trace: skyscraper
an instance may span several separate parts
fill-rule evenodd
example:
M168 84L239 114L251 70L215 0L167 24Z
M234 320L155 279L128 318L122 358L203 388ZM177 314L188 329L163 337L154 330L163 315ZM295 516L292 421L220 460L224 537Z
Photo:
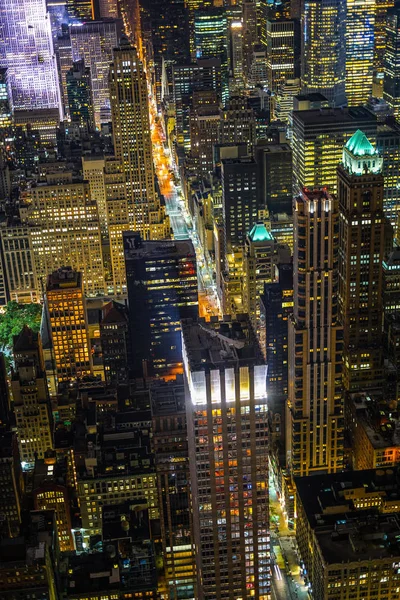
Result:
M294 237L297 242L294 254L294 314L289 324L288 345L289 393L288 398L286 448L287 462L292 474L303 476L314 473L329 473L343 468L343 406L342 373L343 331L338 318L337 292L338 270L338 224L339 216L337 200L325 190L304 191L294 201Z
M280 20L268 20L266 24L267 73L268 87L272 92L276 92L281 85L288 79L293 79L295 74L294 55L294 50L295 34L294 30L295 26L294 21L282 19Z
M195 12L194 27L196 55L196 59L215 58L221 60L222 96L223 104L227 101L229 93L228 86L228 22L225 8L209 8L205 10L199 10Z
M73 61L84 59L85 65L90 68L93 96L95 118L96 126L99 127L101 123L110 121L111 116L110 101L110 93L108 76L113 56L113 50L117 45L118 35L117 22L113 20L105 20L103 21L89 21L82 25L70 26L70 35Z
M398 1L395 6L389 9L386 16L386 39L385 50L383 56L383 68L384 74L383 97L392 109L395 117L399 119L400 113L400 4Z
M89 350L88 335L82 281L82 274L73 270L69 268L61 268L49 275L46 288L46 309L48 316L58 382L83 377L91 374L91 368Z
M346 105L345 86L345 64L346 60L345 37L345 0L312 0L303 4L301 31L301 71L302 84L305 92L320 92L328 99L332 106L342 106Z
M144 239L157 239L168 238L170 233L169 219L165 214L165 207L160 205L160 199L156 191L149 117L149 105L146 75L143 65L138 57L136 49L129 44L125 37L121 42L120 47L115 49L112 64L110 70L110 84L114 147L116 158L122 162L126 177L126 186L128 205L129 219L132 229L139 232Z
M226 320L210 323L189 319L182 322L183 351L186 382L186 398L190 470L193 506L194 536L196 550L199 600L218 598L229 600L256 598L266 600L270 597L269 516L268 511L268 435L266 389L266 367L256 338L247 315L242 315L235 321Z
M94 0L66 0L67 9L72 21L77 21L83 23L83 22L92 20L94 17Z
M375 17L375 0L347 0L346 15L346 95L349 106L359 105L365 103L372 94L372 88L374 64L374 39Z
M377 125L376 116L364 107L350 107L342 110L338 108L334 109L323 108L319 110L299 110L293 112L293 141L292 145L293 157L293 195L299 194L304 186L311 189L327 186L330 192L335 192L337 185L337 166L341 158L343 146L359 127L372 139L376 139Z
M91 130L94 126L94 121L93 100L91 80L89 67L85 67L84 59L73 63L73 65L66 75L66 82L68 98L69 114L72 122L77 123L81 126L85 126Z
M338 290L339 306L344 333L344 388L350 391L376 387L381 384L383 375L382 337L383 299L382 292L383 280L382 263L387 247L388 233L390 238L390 230L383 212L383 192L382 159L363 132L359 130L348 141L344 147L342 163L338 168L338 195L340 215L339 236L339 283Z
M2 0L0 7L0 68L6 68L12 92L13 106L15 110L31 110L55 108L60 109L60 94L55 57L53 51L50 22L46 10L46 0Z
M182 356L180 326L180 319L186 317L196 317L198 310L196 255L191 241L144 241L136 232L128 231L123 233L129 306L130 330L132 345L132 369L135 376L140 377L146 372L150 375L166 377L182 373Z
M374 42L374 68L378 73L382 73L384 69L383 65L386 48L387 40L388 12L396 4L395 0L376 0L375 15Z

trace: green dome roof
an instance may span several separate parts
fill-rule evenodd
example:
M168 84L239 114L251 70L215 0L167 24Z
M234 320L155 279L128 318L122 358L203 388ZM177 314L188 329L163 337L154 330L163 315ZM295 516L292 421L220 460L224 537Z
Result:
M376 150L372 145L366 136L361 130L357 130L353 136L348 140L345 146L352 154L356 156L373 155L377 154Z
M254 242L258 242L270 240L271 242L273 239L273 237L262 222L259 222L254 225L249 234L248 234L250 239Z

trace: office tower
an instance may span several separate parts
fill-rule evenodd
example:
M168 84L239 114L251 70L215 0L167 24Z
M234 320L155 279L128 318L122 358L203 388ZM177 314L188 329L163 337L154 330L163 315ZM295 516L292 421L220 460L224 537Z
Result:
M10 301L15 301L21 303L39 302L41 293L39 283L36 272L36 267L31 236L30 227L21 224L19 220L9 219L0 228L0 253L4 267L4 272L7 284L8 297Z
M338 290L339 306L344 333L344 388L350 392L381 386L383 375L382 348L382 319L383 315L382 298L383 275L381 266L391 235L391 231L383 211L383 192L382 159L364 133L359 130L348 141L343 150L342 164L338 166L338 195L340 214L339 245L339 285Z
M66 0L67 8L70 18L72 22L84 23L86 21L90 21L94 19L94 0Z
M103 357L105 378L108 385L113 385L128 382L128 354L129 342L128 319L128 312L126 307L122 304L112 301L105 305L102 310L102 315L100 323L100 338Z
M72 52L71 38L69 33L69 29L65 30L64 27L58 36L56 42L54 42L59 82L60 86L61 96L65 118L69 117L68 93L67 89L66 76L68 72L71 68L73 63Z
M189 320L182 321L183 350L186 384L186 400L188 431L193 432L188 437L194 528L198 581L197 597L201 600L214 597L234 600L253 597L266 600L270 594L269 522L268 509L268 434L266 392L265 388L266 368L257 340L247 316L242 314L236 321L227 320L211 323Z
M123 233L128 294L130 331L133 357L132 362L133 373L137 378L146 372L150 375L169 376L182 372L182 355L180 329L180 319L186 317L196 317L198 308L196 257L191 241L145 241L136 233L130 231Z
M95 123L98 128L102 122L107 122L111 120L110 96L110 91L108 78L110 67L113 57L113 49L117 46L118 40L118 33L117 22L112 20L104 21L89 21L82 25L70 27L70 35L73 61L84 60L86 66L90 68L92 86L94 109Z
M144 239L160 239L169 237L169 220L165 213L165 207L160 205L160 199L156 191L149 117L149 103L146 76L143 65L138 57L136 49L130 46L128 40L123 38L119 48L114 49L113 62L110 69L110 83L114 149L116 158L122 162L126 176L126 186L129 216L129 222L134 230L140 232Z
M216 92L212 90L200 90L193 93L192 107L190 111L190 137L191 157L193 160L195 170L205 178L207 178L213 169L214 157L214 146L220 142L220 110Z
M232 96L224 109L221 109L220 134L220 144L227 144L232 143L237 144L246 141L248 145L248 151L251 153L256 140L256 123L254 111L249 105L246 98L242 96Z
M99 6L99 15L101 19L117 19L119 15L118 8L118 0L99 0L98 4Z
M243 21L238 19L230 21L229 28L230 61L230 71L231 75L230 88L231 92L236 91L240 92L244 87L244 64L243 41Z
M229 66L228 59L228 24L226 12L224 8L210 8L206 10L195 11L194 26L196 55L196 59L216 58L221 61L222 96L223 105L228 99L229 94L228 85L228 70Z
M269 212L274 214L285 213L291 216L292 210L292 188L291 184L292 162L292 148L287 144L272 144L259 142L255 148L255 157L258 168L258 183L259 207L267 207Z
M375 17L375 0L347 0L346 11L346 32L345 36L346 42L346 83L345 88L348 105L353 106L364 104L372 94L372 88L374 64L374 39Z
M390 18L389 13L396 3L395 0L376 0L375 9L374 45L374 67L378 74L384 73L384 60L387 42L387 27L390 26L388 22Z
M0 71L0 128L7 128L11 126L12 122L12 91L10 85L8 76L8 72L6 68L2 68Z
M268 87L268 75L267 64L266 51L265 46L259 45L255 45L253 51L252 58L251 67L248 79L248 84L250 88L255 88L260 86L264 87Z
M19 533L21 521L21 509L23 488L23 480L19 453L17 436L15 432L4 430L0 430L0 519L4 528L4 521L7 537L17 537Z
M257 333L260 329L260 296L264 289L265 283L272 283L276 279L275 268L275 241L263 222L256 222L246 237L244 252L243 284L244 308L250 319L253 327Z
M271 428L271 451L275 452L278 444L278 453L282 463L285 464L285 417L288 392L288 327L290 316L293 311L293 264L279 264L278 269L278 281L264 285L264 292L260 298L260 344L268 366L267 375L267 389Z
M221 101L222 95L221 66L221 61L218 59L199 59L195 64L183 65L174 65L172 73L173 83L173 94L175 106L175 112L176 122L175 126L176 132L177 145L184 146L186 150L190 150L190 117L189 117L193 94L194 90L215 90L219 101Z
M0 11L0 68L6 68L12 94L13 109L18 110L44 110L52 108L60 110L60 93L50 27L50 21L47 15L45 0L3 0Z
M396 229L400 212L400 128L397 123L391 120L390 123L378 124L376 140L376 147L383 160L382 165L382 174L384 178L384 193L383 208L385 215L389 220L394 230Z
M66 484L62 476L62 470L56 461L55 452L50 456L46 456L44 459L36 460L33 475L33 500L35 510L54 510L55 514L57 534L60 551L65 552L74 550L72 531L70 499Z
M55 271L48 276L46 288L46 317L50 331L58 382L84 377L92 373L89 352L88 329L85 310L85 299L83 293L82 274L68 267L64 267Z
M295 35L294 30L295 26L293 20L268 20L266 24L266 40L267 62L267 76L269 91L276 92L280 86L288 79L293 79L295 75L294 56L294 39Z
M254 158L246 156L237 158L226 158L221 161L222 195L222 204L225 234L226 253L231 253L233 248L243 246L248 232L258 220L257 173L257 165Z
M47 387L46 375L44 371L43 353L40 336L25 326L20 334L14 338L13 350L15 365L15 370L12 376L11 382L20 458L23 468L32 469L36 458L43 458L47 450L53 449L53 429L51 409Z
M339 216L337 200L325 190L305 191L294 200L294 239L298 241L294 253L294 313L289 325L288 342L288 363L289 389L287 409L286 453L288 466L292 474L303 476L314 473L330 473L341 469L343 464L343 400L342 375L343 331L338 318L337 286L338 282L338 234Z
M242 4L242 16L243 26L242 30L243 48L243 63L245 79L248 79L252 61L253 49L254 45L258 43L257 26L257 3L251 0L245 0Z
M300 93L301 87L301 81L298 77L294 79L289 79L279 86L278 90L273 98L271 119L283 122L289 122L291 125L291 114L293 110L294 100L295 96ZM288 127L287 137L291 137L291 132Z
M338 107L346 105L345 82L346 51L345 44L345 0L313 0L304 4L302 13L301 36L301 76L303 89L305 93L320 92L327 98L331 106Z
M372 140L376 139L377 127L376 116L363 107L350 107L346 109L340 109L302 110L293 112L293 132L292 141L293 163L293 193L298 195L304 187L310 188L327 186L331 194L337 190L337 181L336 168L341 159L343 146L357 129L362 129Z
M392 109L396 118L400 117L400 66L399 62L400 52L400 3L396 3L394 7L389 9L386 16L386 45L383 57L383 70L384 74L383 97Z
M31 227L30 233L34 253L37 279L44 285L47 275L56 269L68 265L82 272L85 294L94 297L105 290L103 262L101 252L101 238L97 205L91 198L88 182L74 182L71 173L67 172L53 176L47 176L48 183L32 187L26 191L24 198L27 202L19 209L22 223Z
M169 597L174 600L183 599L188 600L195 597L195 559L190 491L190 479L184 387L182 377L175 381L165 382L159 381L151 385L150 391L152 414L152 444L155 460L159 498L161 533L165 570L165 576L169 591Z
M398 514L399 492L398 486L399 474L397 469L353 472L350 480L347 473L301 478L296 479L296 495L297 519L296 538L313 595L321 600L327 600L335 594L340 600L352 595L374 598L396 597L400 577L397 566L399 562L400 550L397 539L400 532L400 523ZM373 540L375 531L381 541L379 545Z
M85 67L84 59L73 63L73 65L66 75L66 83L68 99L69 113L71 121L81 126L86 126L89 130L94 128L94 119L93 100L91 80L89 67Z

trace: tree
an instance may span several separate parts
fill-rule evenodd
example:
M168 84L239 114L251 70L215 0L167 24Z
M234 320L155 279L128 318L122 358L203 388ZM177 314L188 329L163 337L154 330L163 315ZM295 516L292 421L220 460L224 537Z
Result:
M27 304L22 304L12 301L6 305L4 313L0 314L0 350L7 354L11 354L13 343L13 337L19 334L25 325L29 326L35 333L39 331L40 327L42 311L42 305L33 303Z

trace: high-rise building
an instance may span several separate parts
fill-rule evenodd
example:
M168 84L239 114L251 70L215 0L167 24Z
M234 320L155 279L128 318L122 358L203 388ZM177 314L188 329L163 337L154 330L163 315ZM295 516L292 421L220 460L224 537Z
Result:
M331 106L338 107L346 105L345 82L346 50L345 45L345 0L312 0L303 4L301 32L301 72L302 84L305 92L321 92L329 101Z
M117 19L119 15L118 8L118 0L99 0L98 4L99 8L99 15L101 19Z
M343 330L339 322L337 292L338 276L338 228L339 214L337 200L324 190L305 191L294 200L294 237L297 242L294 253L294 313L289 325L288 346L288 365L289 383L286 425L287 429L286 442L287 464L292 474L303 476L314 473L330 473L341 469L343 465L343 403L342 372Z
M88 332L83 291L82 274L73 270L69 266L54 272L48 276L46 288L46 304L45 308L48 317L58 382L83 377L92 373L89 352Z
M50 20L47 14L45 0L5 0L1 2L0 13L0 68L7 68L7 73L12 93L13 109L31 110L56 108L60 110L60 94L56 63L53 48L50 24Z
M165 213L165 207L160 205L160 199L156 191L149 117L149 104L146 74L135 48L130 46L128 40L124 37L119 48L114 49L113 60L110 70L110 84L114 147L116 158L122 162L126 177L126 187L129 217L129 221L133 230L138 231L144 239L157 239L168 238L170 234L169 219Z
M382 159L364 133L359 130L348 140L344 148L342 162L338 168L338 195L340 214L339 241L339 281L338 292L339 306L344 333L344 388L349 391L356 391L381 385L383 376L382 332L383 306L383 281L382 262L391 237L390 227L383 212L383 192Z
M100 336L104 367L105 378L107 383L113 385L128 382L128 367L129 331L128 328L128 312L125 306L113 301L104 306L102 310L102 316L100 324Z
M213 169L214 147L220 140L220 128L221 116L216 92L213 90L201 90L193 92L192 107L190 111L190 135L191 157L194 163L194 167L203 177L207 178Z
M195 11L194 24L196 59L216 58L221 61L222 97L223 104L227 101L229 93L228 86L228 70L229 66L228 45L229 40L228 31L228 22L225 8L211 8Z
M36 458L43 458L47 450L53 449L53 426L51 409L47 387L46 375L44 371L43 353L40 336L27 327L24 327L20 334L14 338L13 351L16 368L11 381L11 386L14 403L14 408L21 464L26 468L33 468Z
M87 21L82 25L70 27L70 35L73 61L84 60L86 67L90 68L92 86L94 109L95 123L98 128L102 122L107 122L111 121L110 92L108 78L110 67L113 57L113 50L117 45L119 31L116 20L106 20L102 21Z
M376 139L377 125L376 116L364 107L350 107L343 109L333 109L323 108L319 110L299 110L293 112L293 137L292 141L293 163L293 195L299 194L304 187L312 189L327 186L331 193L335 192L337 187L337 177L336 172L337 166L341 159L343 146L357 129L362 129L372 140Z
M248 232L258 220L257 174L257 165L254 158L246 156L237 158L226 158L221 161L222 185L222 204L224 221L226 252L231 252L234 247L243 247Z
M229 101L225 108L221 109L220 132L220 144L227 144L232 143L237 144L247 140L248 146L248 151L251 153L256 140L256 123L254 111L249 105L246 98L242 96L231 96Z
M242 30L243 48L243 63L245 79L248 80L252 62L254 46L258 43L257 26L257 3L252 0L245 0L242 3L242 18L243 26Z
M21 224L19 220L8 219L0 228L0 253L4 267L4 272L7 283L8 300L23 303L38 302L40 298L40 287L36 272L35 256L34 255L30 227Z
M376 147L383 160L382 167L382 174L384 178L384 200L383 205L384 213L391 223L394 229L396 229L400 213L400 127L396 121L391 120L390 123L378 123L376 142Z
M3 529L5 521L5 530L8 537L16 537L19 535L21 520L23 481L17 437L16 433L11 431L0 430L0 517Z
M76 21L79 23L83 23L86 21L90 21L94 19L94 0L66 0L67 9L69 14L72 21Z
M94 117L92 89L90 72L90 68L85 66L84 60L73 62L73 65L66 75L66 83L68 99L69 112L70 118L73 123L77 123L81 126L85 126L89 129L94 128Z
M374 66L374 40L375 18L375 0L347 0L346 9L346 32L345 37L346 41L345 45L346 55L346 95L349 106L354 106L364 104L372 94L372 89Z
M56 174L54 179L48 176L48 184L42 184L29 188L24 195L25 204L21 205L20 214L22 223L31 227L30 233L35 260L36 277L43 285L49 273L67 264L82 272L85 295L94 296L105 291L103 260L101 253L101 237L98 210L95 201L91 200L88 182L75 182L71 173Z
M399 119L400 113L400 4L396 2L396 5L388 10L386 16L386 42L383 57L384 82L383 87L383 97L392 109L395 117Z
M138 233L129 231L123 234L125 255L132 350L132 364L133 374L137 377L143 376L143 372L161 376L169 376L182 372L182 355L180 329L180 318L197 316L198 306L196 255L191 241L143 241Z
M70 31L63 28L59 34L56 41L54 42L58 74L60 84L61 96L64 111L64 115L68 118L69 114L68 97L66 81L66 75L73 63L71 39L69 32Z
M230 72L231 76L230 87L230 91L241 91L244 87L244 60L243 45L244 47L243 38L243 23L241 19L237 19L235 20L231 20L229 24L229 35L230 57Z
M292 187L291 183L292 173L292 150L289 144L273 144L265 143L260 141L255 148L255 156L258 168L258 181L259 207L267 207L269 212L274 214L285 213L291 216L292 210Z
M268 230L263 222L256 222L246 237L244 252L243 279L243 289L244 307L252 323L254 330L258 332L260 329L260 296L264 290L264 285L275 281L276 276L275 271L275 250L276 242Z
M6 128L11 126L12 122L12 92L9 81L7 68L1 68L0 71L0 128Z
M152 444L155 460L159 498L161 533L165 570L165 576L171 600L189 600L195 598L195 558L193 534L193 518L191 508L189 462L184 387L182 377L174 381L166 382L160 381L151 385L150 391L152 414Z
M242 315L234 321L227 320L210 323L203 321L184 320L182 324L183 350L186 382L189 455L198 582L197 597L201 600L212 598L223 598L230 600L253 597L265 600L270 597L270 547L268 505L269 498L268 481L268 422L265 384L266 378L266 366L256 338L247 315Z
M396 0L376 0L375 9L374 45L374 67L377 72L381 74L384 70L384 60L387 43L387 38L388 16L389 10L391 10L396 3Z
M295 26L294 21L281 19L283 20L268 20L266 24L267 73L268 87L272 92L276 92L278 89L286 80L294 78L295 74L294 54Z

